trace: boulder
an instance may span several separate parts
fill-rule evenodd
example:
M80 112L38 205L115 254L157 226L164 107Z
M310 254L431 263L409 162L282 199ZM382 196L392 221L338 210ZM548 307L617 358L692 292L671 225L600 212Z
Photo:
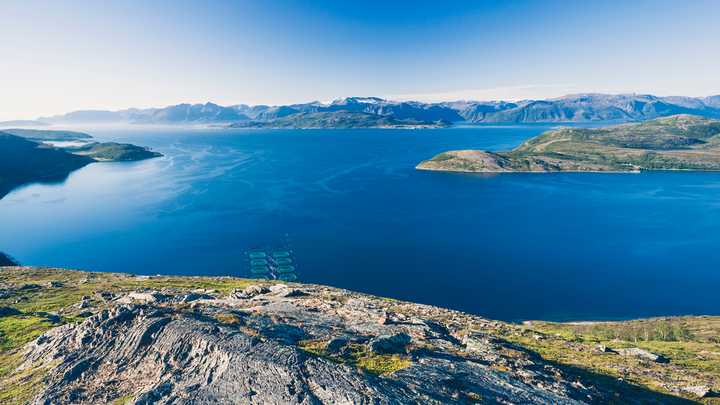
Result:
M54 324L58 324L62 322L62 318L58 313L52 312L35 312L34 314L38 316L44 317L49 321Z
M131 302L133 301L143 303L157 303L165 301L167 298L166 296L156 291L152 291L148 292L132 292L122 299L121 302Z
M46 283L46 287L53 288L59 288L64 286L64 284L62 282L53 280Z
M0 306L0 317L11 316L17 315L21 315L23 313L12 307Z
M596 352L603 353L612 353L617 354L617 352L610 348L602 344L597 344L594 349Z
M97 292L96 295L98 297L105 302L110 301L115 298L115 294L113 292L107 291L99 291L101 292Z
M262 330L263 335L278 341L284 344L295 344L299 341L306 338L306 334L304 330L296 326L287 324L274 324Z
M339 338L334 338L328 342L325 351L330 354L335 354L340 353L341 350L348 344L349 340L344 337L337 337Z
M623 356L637 357L659 363L668 363L669 359L661 355L655 354L643 349L637 348L625 348L621 349L615 349L615 352Z
M214 297L208 294L200 293L191 293L184 295L181 300L181 302L190 302L199 300L204 299L213 299Z
M687 386L689 387L684 387L683 390L684 391L693 395L699 398L704 398L709 396L711 392L710 388L706 386Z
M288 286L285 284L275 284L269 287L270 292L275 293L277 293L288 289Z
M234 298L247 299L252 298L256 296L266 294L272 291L267 286L256 285L252 285L247 287L241 291L235 291L231 294Z
M399 333L394 335L385 335L376 337L370 341L370 348L372 352L379 354L395 354L406 353L406 348L411 341L411 337L405 333Z
M289 298L294 298L306 296L310 295L301 290L297 289L292 289L288 288L283 290L277 294L278 297Z

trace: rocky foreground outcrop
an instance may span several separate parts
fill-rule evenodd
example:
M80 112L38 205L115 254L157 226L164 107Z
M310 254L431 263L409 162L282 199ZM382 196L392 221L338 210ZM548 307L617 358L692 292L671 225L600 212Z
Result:
M479 328L484 321L429 307L397 305L339 290L306 286L298 288L278 285L267 287L254 286L223 298L201 293L193 295L153 292L133 293L113 298L109 306L80 323L56 327L26 347L24 368L39 364L55 364L46 377L47 385L33 403L103 403L130 396L136 404L159 403L330 403L442 403L482 401L496 402L568 404L597 397L598 393L564 377L560 371L528 353L478 333L461 338L458 333L472 323ZM370 367L384 363L391 373L364 370L356 365L365 360ZM438 317L445 319L443 323L431 319Z
M685 399L655 392L592 371L546 361L534 351L503 337L510 336L540 342L555 342L550 335L539 335L523 326L494 321L451 310L381 298L324 286L265 282L228 278L151 277L32 268L0 268L0 325L0 403L67 404L231 404L324 404L489 403L511 404L643 403L686 403ZM619 360L646 361L613 354Z

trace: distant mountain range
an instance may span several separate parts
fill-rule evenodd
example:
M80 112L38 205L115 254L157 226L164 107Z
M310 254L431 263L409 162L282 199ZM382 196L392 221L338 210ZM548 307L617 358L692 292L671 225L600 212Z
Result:
M19 127L38 127L50 125L46 122L44 122L33 120L13 120L11 121L0 121L0 128Z
M42 123L60 124L117 123L142 124L198 124L231 125L235 127L290 128L385 127L416 125L421 126L444 126L454 123L515 123L615 121L619 122L638 121L679 114L688 114L720 119L720 95L702 98L684 97L661 97L650 95L628 94L615 95L599 94L578 94L545 100L527 100L515 102L495 101L465 101L434 103L427 103L411 101L394 101L373 97L348 97L328 103L316 102L278 106L258 105L252 106L243 104L224 107L213 103L199 104L181 104L163 108L131 109L115 111L88 110L37 119Z

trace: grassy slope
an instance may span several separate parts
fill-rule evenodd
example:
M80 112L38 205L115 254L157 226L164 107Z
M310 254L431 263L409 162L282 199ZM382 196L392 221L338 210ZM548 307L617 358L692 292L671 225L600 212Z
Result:
M669 392L674 387L707 386L717 393L720 389L720 317L681 317L648 319L618 322L574 323L529 322L518 328L501 330L500 336L536 352L547 359L562 364L581 367L587 370L617 378L661 392ZM636 347L670 358L670 363L662 364L631 357L624 357L614 353L602 353L597 350L598 344L614 349ZM709 404L720 404L720 398L707 398L702 401Z
M511 151L494 154L483 152L484 163L465 152L453 151L444 153L420 164L418 168L461 171L625 171L648 170L720 170L720 121L691 116L682 115L657 119L641 123L627 124L602 128L563 128L547 132L531 139Z

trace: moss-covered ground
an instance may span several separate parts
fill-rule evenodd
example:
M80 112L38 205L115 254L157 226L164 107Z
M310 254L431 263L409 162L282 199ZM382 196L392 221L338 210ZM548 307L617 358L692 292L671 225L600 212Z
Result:
M653 390L699 400L683 388L695 386L706 386L716 393L720 391L720 317L673 317L614 322L557 323L535 321L497 329L498 336L536 352L547 360L560 364L615 378ZM636 347L667 358L669 363L659 363L635 357L623 356L611 351L601 351L602 347L613 349ZM711 397L700 400L708 404L720 404L720 398Z

